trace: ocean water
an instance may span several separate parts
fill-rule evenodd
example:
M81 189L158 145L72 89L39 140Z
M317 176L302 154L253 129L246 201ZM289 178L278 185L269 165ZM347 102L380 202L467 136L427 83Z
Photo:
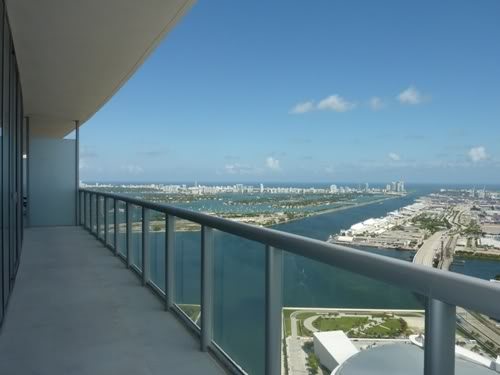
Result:
M469 259L457 257L456 256L455 260L450 269L451 271L487 280L495 278L495 276L500 274L500 261L480 259Z
M216 231L215 240L215 289L214 296L215 308L214 337L217 344L223 349L240 365L251 374L263 374L264 356L264 335L265 261L263 245ZM389 308L416 309L423 307L411 292L392 286L302 257L285 253L284 262L284 306L319 307ZM371 217L379 217L414 202L416 198L434 191L436 187L421 187L405 197L396 198L382 202L312 217L275 226L276 229L325 241L329 235ZM180 304L200 304L200 232L177 232L176 237L176 282L175 301ZM164 234L151 236L151 253L152 279L160 286L164 285ZM453 267L453 271L490 279L498 272L500 262L478 261L467 260L464 265ZM362 250L409 261L411 253L390 249L379 249L367 248Z

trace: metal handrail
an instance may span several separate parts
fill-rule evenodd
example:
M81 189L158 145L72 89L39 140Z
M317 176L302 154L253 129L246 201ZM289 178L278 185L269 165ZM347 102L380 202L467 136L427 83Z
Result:
M281 375L282 303L283 251L291 253L409 290L424 297L426 310L425 319L424 375L454 375L455 361L456 305L500 319L500 286L477 278L431 268L392 258L276 230L242 223L160 203L151 202L131 197L127 195L80 189L83 194L83 225L117 255L116 235L118 230L117 215L117 202L124 202L126 213L126 262L128 267L141 275L143 285L149 285L148 245L150 236L148 223L151 209L165 214L165 292L163 296L166 309L178 313L174 300L175 284L175 219L181 218L201 225L201 313L202 319L200 347L204 351L211 351L229 368L239 374L244 373L239 367L213 340L213 317L215 313L213 304L214 266L214 229L263 244L266 259L265 286L266 325L265 330L265 375ZM143 268L134 269L131 259L131 244L132 226L131 205L142 207L142 250ZM100 238L100 208L107 212L107 199L113 199L115 240L113 245L108 244L107 213L104 214L105 235ZM99 203L102 196L103 204ZM87 222L87 207L89 216Z
M496 318L500 318L500 287L493 283L473 277L452 272L448 272L372 253L276 230L233 221L165 204L146 201L125 195L105 192L98 192L87 189L79 189L82 191L114 199L135 205L147 208L190 221L212 228L270 246L323 263L327 264L409 290L430 298L437 299L450 304L472 309Z

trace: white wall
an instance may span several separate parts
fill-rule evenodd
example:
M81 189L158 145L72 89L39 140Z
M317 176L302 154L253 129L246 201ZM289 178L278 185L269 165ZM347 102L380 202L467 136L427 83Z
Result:
M337 362L329 351L323 344L320 339L316 336L315 335L313 339L314 345L314 352L318 358L321 364L327 368L331 371L337 367L338 363Z

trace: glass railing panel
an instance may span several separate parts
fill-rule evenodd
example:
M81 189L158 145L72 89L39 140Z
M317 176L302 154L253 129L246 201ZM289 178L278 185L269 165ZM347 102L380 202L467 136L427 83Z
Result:
M126 256L127 247L126 218L126 206L125 202L121 201L117 201L117 227L118 225L117 234L117 252L121 255Z
M98 238L105 240L104 239L105 227L105 210L106 212L105 205L105 198L100 196L98 198L98 226L99 224L98 233Z
M165 220L165 214L157 211L151 210L149 214L149 253L150 281L161 290L165 292L165 235L166 231Z
M177 218L175 228L175 296L174 301L183 312L200 327L200 299L201 255L201 226L195 223Z
M235 236L217 231L215 235L214 306L214 338L216 343L241 367L250 374L264 374L265 332L265 249L264 245Z
M115 246L114 239L114 233L115 229L114 220L114 199L110 198L106 198L107 204L106 217L107 215L107 228L105 229L107 232L107 244L112 246L113 247Z
M137 268L142 271L142 207L134 205L130 205L131 225L131 264Z
M456 309L455 354L455 366L458 373L465 373L465 369L469 369L469 373L478 374L488 374L486 369L490 369L492 375L500 373L500 315L496 316L490 316L470 309L457 306Z
M466 366L475 368L472 373L482 374L485 370L489 364L492 374L500 373L500 359L496 360L500 353L500 316L489 316L480 312L459 306L456 306L456 320L455 353L457 374ZM449 271L478 278L500 287L500 257L494 255L496 250L476 247L477 241L471 234L460 246L460 250L455 252L449 267ZM477 252L471 251L473 248Z
M412 338L421 337L425 331L425 299L407 290L296 255L285 253L284 260L284 307L283 312L284 334L284 362L288 373L329 373L340 367L347 373L367 373L373 369L378 373L406 373L405 363L409 363L423 373L423 349L412 342ZM406 260L410 259L411 253L394 250L369 249L365 251L383 253L388 256ZM339 351L340 347L346 362L338 363L332 360ZM402 371L390 372L391 366Z

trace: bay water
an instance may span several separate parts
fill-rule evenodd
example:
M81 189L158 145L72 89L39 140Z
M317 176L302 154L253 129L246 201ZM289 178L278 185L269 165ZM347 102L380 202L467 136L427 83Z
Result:
M214 299L215 307L214 338L216 343L250 374L263 374L264 356L265 302L265 260L264 245L216 231L215 238L215 284ZM291 307L309 307L423 309L422 305L411 292L302 257L284 253L284 305ZM315 216L275 226L275 229L326 241L329 236L371 217L381 217L392 211L413 203L415 199L432 191L432 188L421 188L406 196L391 199L381 202ZM175 301L179 304L200 304L200 277L201 255L200 248L201 232L176 232L176 280ZM151 258L152 280L160 286L164 286L164 233L159 233L151 236ZM484 278L499 268L500 262L477 261L467 260L464 265L453 267L454 271ZM408 261L412 258L410 252L391 249L366 248L362 250ZM138 248L138 240L133 247Z

